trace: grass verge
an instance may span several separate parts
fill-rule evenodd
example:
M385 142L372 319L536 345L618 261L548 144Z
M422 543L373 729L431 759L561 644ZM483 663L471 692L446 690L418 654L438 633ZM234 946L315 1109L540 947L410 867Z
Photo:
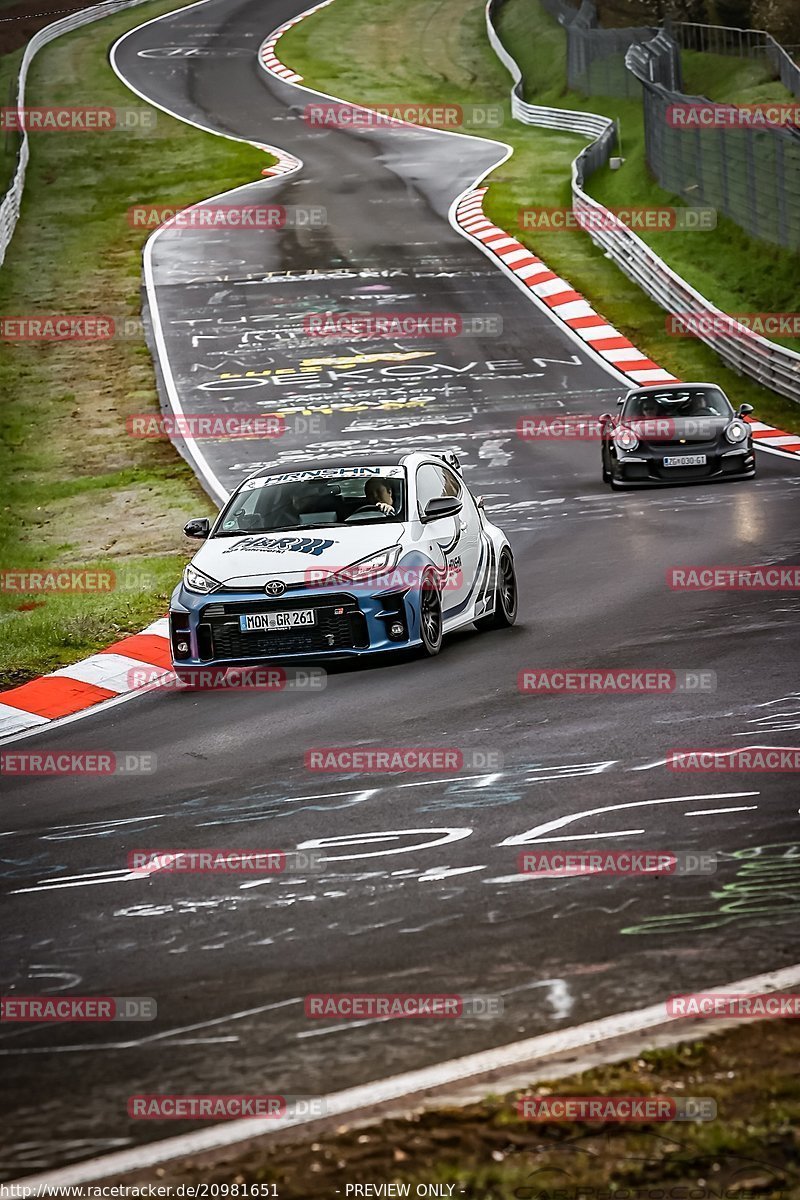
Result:
M704 1097L717 1102L716 1120L641 1124L537 1122L518 1117L515 1095L493 1096L467 1106L425 1110L411 1117L341 1128L316 1140L249 1150L220 1167L181 1165L158 1171L160 1184L190 1182L274 1185L282 1200L321 1200L338 1195L453 1195L485 1200L658 1200L797 1200L800 1194L800 1076L787 1070L787 1063L800 1057L800 1022L764 1020L697 1042L657 1051L562 1080L537 1081L525 1095ZM445 1190L416 1192L417 1186L434 1184ZM392 1183L397 1188L380 1193L368 1188Z
M214 511L191 471L169 443L137 440L126 435L126 416L158 407L153 364L141 334L102 341L0 342L0 468L5 476L0 562L4 571L99 568L116 574L115 590L86 594L0 590L0 687L8 687L79 658L163 615L190 546L179 532L187 517ZM135 323L140 313L140 264L145 232L128 224L126 212L132 204L190 202L257 178L268 161L262 151L201 132L150 108L156 126L128 131L34 134L21 218L0 276L0 315L9 316L69 313L112 316ZM119 14L57 40L35 58L29 77L29 104L146 107L118 81L106 60L110 44L126 30L181 5L162 0Z
M506 141L515 154L490 176L486 210L492 219L520 239L577 288L645 353L681 378L717 379L735 403L752 403L762 421L800 432L800 413L797 406L724 367L714 353L700 341L668 335L664 310L647 299L581 231L545 232L520 228L520 209L570 206L570 163L584 143L578 136L523 127L510 116L509 77L488 44L482 0L384 0L379 7L367 0L338 0L285 33L280 43L280 58L302 74L309 85L357 103L446 102L462 104L503 103L505 118L502 128L490 130L466 123L463 131ZM608 105L629 106L623 116L626 157L635 152L626 129L641 122L641 106L635 101L584 100L565 94L564 33L530 0L510 0L503 10L502 31L506 42L527 70L538 72L537 100L588 111L606 110ZM729 294L731 310L792 311L785 299L798 267L780 265L781 253L775 252L775 269L764 270L757 292L749 293L752 277L742 281L740 294ZM683 238L665 232L657 249L665 253L681 241L692 260L699 258L698 242L705 242L711 234L688 234ZM658 204L676 203L675 198L658 191ZM598 175L598 195L607 183ZM524 31L526 53L518 44ZM649 192L647 203L654 203L655 192ZM698 287L709 281L698 275ZM719 247L710 259L721 258ZM734 259L730 243L725 253ZM759 248L771 257L770 247Z

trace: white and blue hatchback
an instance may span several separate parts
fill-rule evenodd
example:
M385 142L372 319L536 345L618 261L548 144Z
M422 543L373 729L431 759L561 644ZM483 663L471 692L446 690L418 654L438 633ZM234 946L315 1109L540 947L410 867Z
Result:
M472 623L483 629L513 625L517 611L517 587L512 551L504 533L487 519L480 499L476 500L463 480L456 455L415 452L374 459L320 461L312 466L284 464L255 472L232 494L213 525L205 518L188 522L185 533L205 540L173 594L170 609L171 647L175 672L183 678L199 667L222 667L288 659L346 658L414 646L431 656L439 652L445 634Z

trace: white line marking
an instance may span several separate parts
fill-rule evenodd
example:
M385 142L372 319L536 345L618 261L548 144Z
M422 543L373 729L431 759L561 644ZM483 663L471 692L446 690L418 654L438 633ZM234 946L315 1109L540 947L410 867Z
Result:
M428 1091L481 1080L492 1072L519 1072L547 1057L594 1048L603 1042L633 1034L644 1034L656 1028L672 1026L681 1019L668 1015L663 1002L491 1049L322 1096L325 1119L362 1116L374 1110L378 1105L401 1101L417 1105ZM146 1170L164 1163L238 1144L257 1137L262 1146L284 1133L287 1128L314 1123L308 1116L292 1115L269 1122L270 1129L265 1132L263 1119L236 1120L104 1156L60 1169L10 1182L30 1186L77 1186L98 1180ZM800 983L800 964L705 990L709 993L723 995L732 992L751 995L787 990ZM486 1083L486 1091L496 1091L499 1085L494 1078Z
M583 817L594 816L611 812L662 804L682 803L688 801L727 798L736 798L759 795L761 792L745 792L690 795L637 801L614 804L586 810L560 817L534 827L522 834L510 836L496 845L523 845L535 841L539 835L564 827Z
M695 815L713 815L731 812L752 811L757 809L758 805L750 806L738 806L734 807L696 810L688 810L683 814L684 816Z

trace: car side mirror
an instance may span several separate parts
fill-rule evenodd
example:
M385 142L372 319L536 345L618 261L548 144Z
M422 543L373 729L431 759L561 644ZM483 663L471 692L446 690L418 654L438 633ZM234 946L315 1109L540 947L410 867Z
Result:
M611 413L606 412L601 414L598 419L601 424L612 423L613 421L613 417Z
M485 501L483 496L478 496L475 501L477 509L485 512Z
M625 402L626 397L625 396L618 398L617 402L617 406L622 406Z
M737 415L742 416L748 415L754 411L754 407L752 405L745 403L741 403L737 411Z
M202 540L208 538L210 532L211 524L208 518L196 518L188 521L184 527L184 535L189 538Z
M424 513L424 520L429 521L441 519L454 516L461 512L463 505L461 500L456 497L448 496L444 496L431 499L426 506Z

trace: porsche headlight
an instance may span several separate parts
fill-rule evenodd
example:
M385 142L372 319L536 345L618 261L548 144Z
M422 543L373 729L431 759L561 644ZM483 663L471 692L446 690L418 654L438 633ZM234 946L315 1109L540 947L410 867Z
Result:
M189 591L200 594L208 594L218 589L221 585L219 582L206 575L190 564L184 569L183 578L183 583L185 588Z
M639 446L639 440L633 430L627 426L619 426L614 433L614 441L618 448L624 451L633 451Z
M330 582L358 582L380 575L393 568L397 562L401 552L401 547L396 545L358 561L345 569L337 572L330 578Z
M729 423L725 430L725 435L728 441L732 443L737 443L743 441L747 436L747 428L743 422L739 420L734 420Z

